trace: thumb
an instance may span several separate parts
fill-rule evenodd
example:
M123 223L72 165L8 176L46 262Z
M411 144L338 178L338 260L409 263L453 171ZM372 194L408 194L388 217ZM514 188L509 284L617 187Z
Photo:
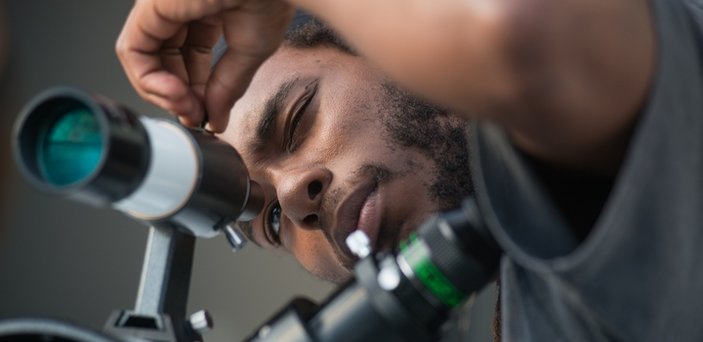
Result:
M240 53L232 49L228 49L216 65L207 84L205 94L205 104L207 112L207 118L210 130L217 133L223 132L227 125L229 118L229 113L235 101L243 95L251 81L255 73L258 68L268 56L251 56Z
M229 112L235 101L242 96L260 65L271 55L275 52L282 41L287 27L294 13L294 7L282 1L273 1L260 8L242 8L223 13L224 30L225 38L229 47L214 69L207 84L205 99L205 104L211 129L215 132L222 132L226 128L229 117Z

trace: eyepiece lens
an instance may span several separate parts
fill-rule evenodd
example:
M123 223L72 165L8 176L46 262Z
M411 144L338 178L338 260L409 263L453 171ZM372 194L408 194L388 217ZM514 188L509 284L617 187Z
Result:
M38 137L36 156L38 168L42 178L47 182L55 186L66 186L81 181L93 173L99 164L103 151L103 141L101 131L96 117L87 107L73 107L60 114L42 130Z

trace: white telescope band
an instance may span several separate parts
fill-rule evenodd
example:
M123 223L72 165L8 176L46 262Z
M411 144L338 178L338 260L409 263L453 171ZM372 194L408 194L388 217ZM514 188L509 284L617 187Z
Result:
M166 120L141 117L140 120L143 124L148 134L151 154L147 172L140 186L130 195L114 204L115 208L131 216L148 221L155 220L171 216L186 205L196 187L199 175L200 161L198 150L189 134L181 127Z

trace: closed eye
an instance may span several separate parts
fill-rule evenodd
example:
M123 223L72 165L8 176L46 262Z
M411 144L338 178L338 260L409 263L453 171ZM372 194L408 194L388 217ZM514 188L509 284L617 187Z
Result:
M307 111L307 109L317 91L318 82L316 80L305 87L305 91L303 95L295 106L292 114L289 120L285 125L285 131L284 148L288 153L292 153L299 146L300 140L296 133L302 118Z

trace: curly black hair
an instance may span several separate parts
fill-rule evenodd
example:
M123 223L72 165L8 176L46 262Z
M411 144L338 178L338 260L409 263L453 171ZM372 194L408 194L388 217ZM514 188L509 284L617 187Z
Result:
M357 54L339 35L328 26L317 18L310 15L304 12L298 11L294 19L291 23L284 37L284 44L294 48L305 49L324 46L336 48L343 52L356 56ZM214 66L224 54L227 49L227 45L223 38L220 38L213 48L212 53L211 66Z
M333 31L330 27L316 18L312 17L308 17L301 22L294 22L284 36L284 44L296 48L302 49L326 46L336 48L346 53L353 55L357 55L357 53L342 39L337 32Z

